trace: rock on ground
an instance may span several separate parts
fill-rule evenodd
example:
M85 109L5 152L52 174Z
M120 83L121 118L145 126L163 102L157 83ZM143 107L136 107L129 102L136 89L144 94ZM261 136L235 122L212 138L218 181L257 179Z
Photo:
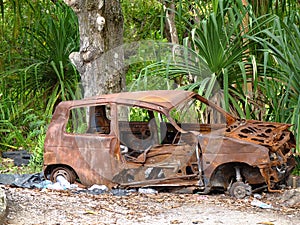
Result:
M283 195L282 194L282 199L281 199L284 205L295 208L299 208L300 210L300 187L296 188L298 189L293 189L285 191Z
M5 191L2 189L0 189L0 222L6 215L7 204Z

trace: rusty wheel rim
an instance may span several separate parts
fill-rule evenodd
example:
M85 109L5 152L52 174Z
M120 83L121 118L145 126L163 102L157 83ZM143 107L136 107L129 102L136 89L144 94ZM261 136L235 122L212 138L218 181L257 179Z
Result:
M74 182L76 178L74 172L66 168L62 167L57 167L59 168L54 169L52 173L51 174L51 181L55 182L58 180L56 180L58 176L62 176L70 183L74 183Z

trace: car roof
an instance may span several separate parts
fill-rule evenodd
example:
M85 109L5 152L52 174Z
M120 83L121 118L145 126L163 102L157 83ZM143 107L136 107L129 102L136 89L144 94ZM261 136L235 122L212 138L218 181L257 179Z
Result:
M64 106L74 107L84 105L96 104L106 102L123 104L138 105L144 105L155 106L153 105L159 106L170 109L181 102L197 94L189 91L179 90L154 90L152 91L146 91L128 92L124 92L91 97L80 100L68 101L64 102Z

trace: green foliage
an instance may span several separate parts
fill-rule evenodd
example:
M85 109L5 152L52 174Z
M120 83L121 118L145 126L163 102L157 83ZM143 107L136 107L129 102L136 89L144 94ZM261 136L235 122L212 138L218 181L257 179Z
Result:
M295 158L296 166L294 170L293 169L293 174L299 176L300 176L300 157L298 154Z
M248 1L253 9L253 10L256 15L259 16L267 14L273 14L278 15L282 20L286 15L290 15L293 11L299 7L297 0L250 0Z
M183 16L176 21L184 21L186 25L183 30L189 31L187 37L182 40L183 46L171 46L165 43L155 44L159 50L154 61L142 69L131 89L138 90L152 89L172 89L176 87L196 91L208 98L215 99L218 95L222 106L240 116L245 118L294 123L293 129L297 140L297 147L300 143L299 126L300 105L299 94L299 54L300 50L299 41L299 7L294 10L283 8L280 15L290 15L282 19L273 15L265 15L261 12L253 11L253 4L246 7L240 2L224 1L220 0L212 5L204 4L200 1L193 2L188 9L183 5L178 9L177 16ZM276 9L278 14L278 8L274 9L269 5L271 11ZM263 14L259 18L254 15ZM192 17L186 17L189 13ZM287 3L292 4L292 0Z
M128 114L129 118L128 117L129 121L149 121L150 118L147 110L142 108L136 107L131 107L129 111L129 116Z
M159 0L142 1L122 0L121 3L122 9L124 16L124 43L132 43L137 42L141 40L160 40L164 41L164 23L163 6ZM150 64L142 60L137 60L133 63L129 63L126 74L126 83L130 85L133 82L137 79L139 72L146 66ZM131 54L134 49L125 47L125 54Z
M2 19L0 23L0 119L0 145L2 150L23 148L32 152L34 156L33 163L41 166L43 146L42 141L45 135L46 127L50 120L55 107L60 101L65 100L78 98L82 95L78 91L79 79L79 75L75 68L69 60L69 54L74 51L78 51L79 47L79 35L77 18L74 12L61 0L53 4L53 2L44 0L34 1L19 0L6 2L3 6Z
M21 133L21 131L9 121L7 120L0 120L0 132L2 133L3 137L2 136L0 145L6 147L8 147L14 149L18 149L18 146L14 146L14 143L23 144L25 143L25 140ZM7 144L10 143L12 144Z
M294 124L293 129L296 136L296 142L298 147L300 144L300 77L300 36L299 27L296 23L300 20L299 14L295 14L293 18L289 17L282 20L278 17L275 18L272 26L262 31L262 34L257 34L252 38L263 46L261 50L265 52L264 63L264 71L272 71L273 79L264 79L264 87L269 101L268 104L268 116L270 119L282 122Z
M208 98L219 92L220 88L224 90L225 102L228 110L230 105L229 104L238 106L236 111L243 117L249 117L253 116L247 99L248 91L244 91L247 86L247 82L252 81L255 85L252 91L255 93L258 81L257 74L252 72L258 71L256 60L256 56L251 54L251 48L254 48L252 43L244 37L246 32L253 33L270 22L272 18L257 20L253 15L251 8L246 8L241 4L237 5L221 1L218 10L215 9L216 13L206 9L201 2L194 3L194 15L195 19L203 18L203 20L191 22L192 18L188 20L184 17L180 19L185 21L187 25L186 30L190 30L189 36L183 39L183 46L170 46L162 44L159 47L161 54L157 56L157 61L142 70L135 86L141 88L143 84L153 83L148 81L150 76L155 78L151 80L159 80L159 84L164 83L155 77L162 77L166 80L173 79L177 85L185 89L193 90L197 91ZM252 14L251 21L248 25L244 25L244 18ZM173 86L165 82L167 88L173 88ZM203 16L203 12L208 13ZM188 14L181 12L182 15ZM243 109L239 110L242 105ZM164 47L166 49L161 51ZM159 85L156 87L161 88Z
M76 97L76 91L79 79L79 75L69 60L69 54L79 49L79 38L77 18L73 11L59 0L54 6L51 2L47 2L36 1L34 7L25 1L24 11L28 11L30 18L34 16L34 20L26 20L22 21L19 38L16 42L16 46L11 46L9 50L3 55L3 60L8 54L11 59L7 62L3 61L6 66L4 71L0 72L0 76L3 78L2 83L3 90L13 87L6 95L21 104L26 105L34 99L38 102L41 109L46 109L46 116L51 115L54 107L61 100L71 99ZM5 39L7 40L14 39L13 35ZM21 47L21 51L15 54L15 51Z
M29 163L29 167L32 171L37 172L42 170L43 162L44 145L45 135L46 137L45 130L43 129L41 129L41 134L39 135L37 139L37 143L36 143L34 148L32 152L33 152Z
M130 42L137 41L143 39L163 39L163 29L162 4L157 0L140 1L140 0L136 1L128 0L122 0L121 3L122 9L124 16L124 38L125 42Z
M128 69L127 80L133 90L160 89L170 89L179 88L196 91L210 99L221 99L221 105L228 110L242 117L292 123L298 147L300 143L300 67L299 4L297 0L279 1L249 1L250 5L246 7L242 5L242 1L222 0L202 1L198 0L194 1L183 0L175 1L176 25L180 45L171 45L165 41L165 11L161 0L141 1L121 0L125 21L124 40L130 42L150 39L159 41L148 42L138 50L138 56ZM80 78L76 70L69 60L69 54L79 49L79 36L77 18L73 11L60 0L55 3L48 0L31 1L27 0L0 1L0 149L10 149L29 148L33 153L34 157L31 163L31 169L37 164L39 169L42 163L43 141L48 124L55 106L62 100L79 98L81 93L78 89ZM144 116L135 112L137 117Z
M26 111L22 113L23 120L18 123L17 122L14 124L8 120L0 120L0 132L2 135L0 144L4 149L8 148L18 150L16 149L22 148L27 149L34 145L37 138L43 133L42 131L46 125L45 118L39 116L35 114L35 113L32 109Z

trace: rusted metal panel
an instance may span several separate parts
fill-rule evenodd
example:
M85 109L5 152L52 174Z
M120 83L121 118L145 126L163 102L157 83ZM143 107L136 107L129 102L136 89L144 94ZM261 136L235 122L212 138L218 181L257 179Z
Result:
M267 183L269 191L271 191L275 183L279 182L282 178L281 173L277 171L283 168L286 173L286 170L291 170L295 165L295 161L291 157L293 153L291 149L295 148L295 142L292 133L287 129L292 125L288 124L275 123L269 122L265 122L250 120L243 120L236 122L227 128L226 136L241 140L247 143L254 143L268 148L270 160L269 164L263 164L263 166L259 166L261 174L265 179L266 184Z
M285 124L239 119L226 112L203 97L191 92L177 90L175 91L152 91L112 94L80 100L62 102L57 107L48 130L45 142L44 165L45 176L54 179L53 171L56 167L67 168L66 172L72 170L80 182L86 185L99 184L104 184L111 188L116 187L140 187L144 186L193 187L205 193L215 188L222 188L234 193L233 189L239 185L249 191L250 185L267 184L269 191L273 191L277 184L284 180L295 166L293 151L295 144L294 136L288 129L291 125ZM197 99L218 111L225 117L226 123L213 124L185 123L177 123L169 116L172 108L192 98ZM86 133L72 134L65 132L71 115L70 111L79 107L85 107L95 111L88 113L89 123ZM150 121L120 121L118 117L118 105L124 105L138 107L148 110ZM170 120L163 123L160 117L154 118L159 114L163 115ZM105 105L109 105L110 114L109 119L105 113Z

